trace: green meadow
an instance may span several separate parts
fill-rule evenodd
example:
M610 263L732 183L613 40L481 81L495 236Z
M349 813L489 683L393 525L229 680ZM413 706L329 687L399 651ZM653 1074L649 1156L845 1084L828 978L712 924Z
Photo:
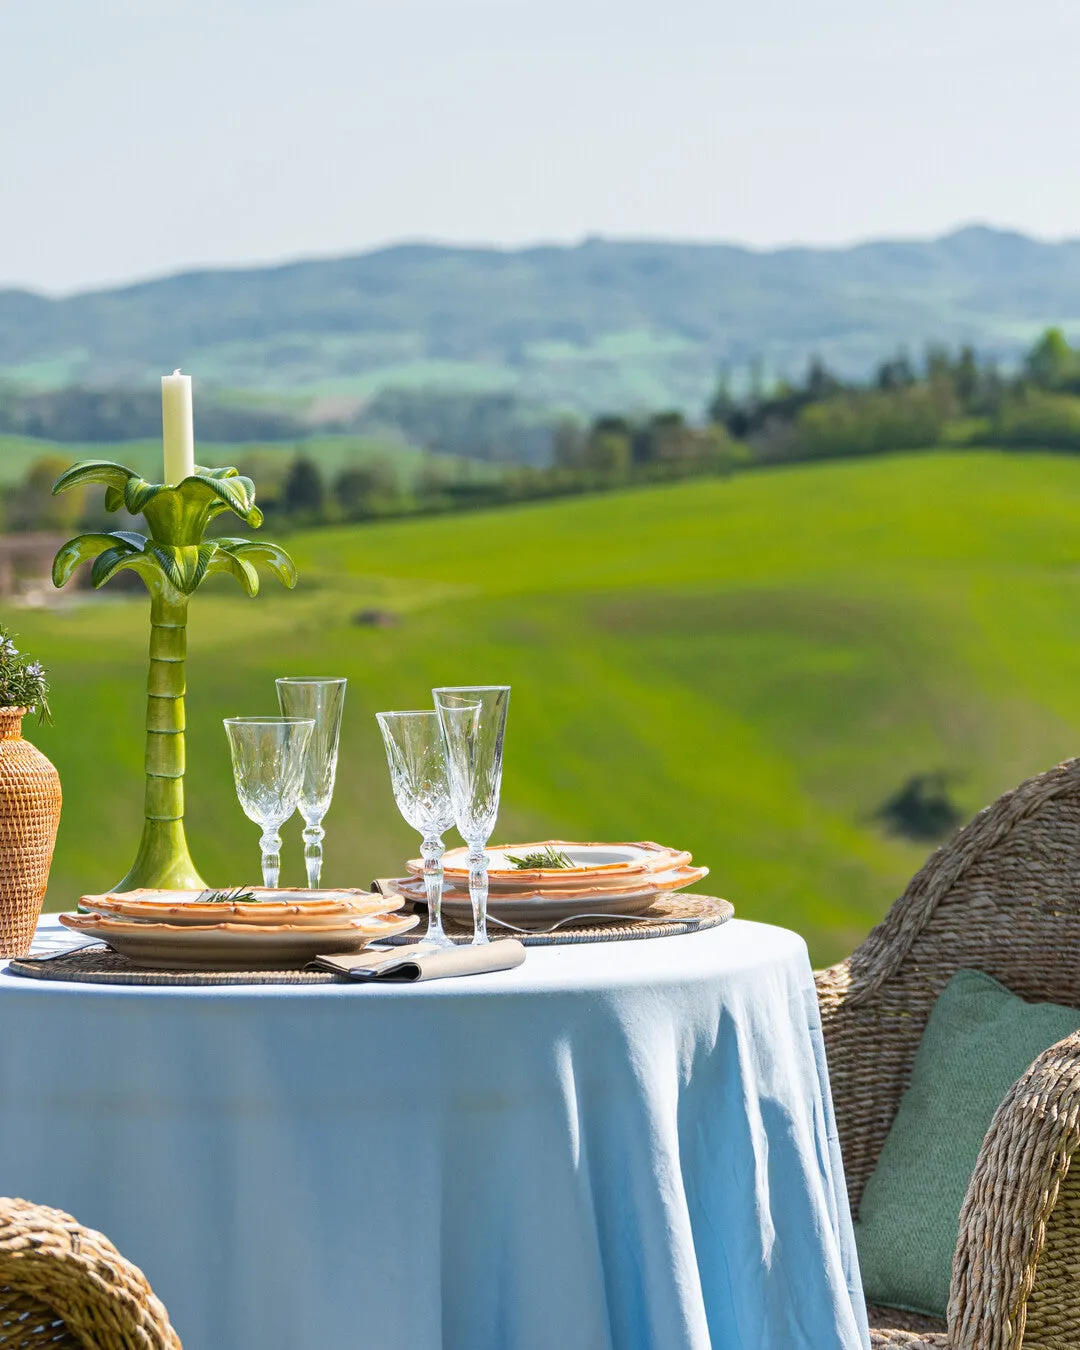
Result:
M289 595L270 582L254 602L217 580L193 599L189 635L188 810L193 855L211 883L249 882L257 873L257 833L235 802L221 717L274 709L275 674L345 674L350 678L337 795L327 822L327 882L357 885L398 870L417 842L393 808L374 711L427 705L433 683L506 682L513 684L499 839L655 839L689 848L713 870L703 889L729 897L741 915L798 928L820 962L848 951L901 890L927 850L886 834L874 810L914 772L946 770L965 814L1075 750L1080 740L1080 462L1062 456L939 452L782 469L473 514L316 531L288 538L302 581ZM140 825L146 602L107 595L67 608L2 614L53 671L55 726L29 731L61 770L66 802L48 901L56 909L115 882L131 860ZM283 879L302 877L298 821L287 825ZM354 616L371 608L395 617L393 627L359 626Z

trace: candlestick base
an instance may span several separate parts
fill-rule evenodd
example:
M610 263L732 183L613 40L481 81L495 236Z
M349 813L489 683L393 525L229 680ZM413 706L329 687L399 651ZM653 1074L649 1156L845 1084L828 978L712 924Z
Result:
M141 889L170 890L206 890L207 886L197 870L190 856L182 819L170 822L146 821L136 857L131 869L112 890L119 892Z

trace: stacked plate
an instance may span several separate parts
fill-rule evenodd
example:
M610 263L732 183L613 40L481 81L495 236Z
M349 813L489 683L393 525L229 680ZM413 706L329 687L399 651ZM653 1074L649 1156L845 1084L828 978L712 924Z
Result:
M707 868L693 866L690 853L649 842L617 843L611 844L546 841L489 848L489 915L519 926L542 925L580 915L637 915L649 909L658 898L696 884L709 874ZM459 847L444 854L444 914L471 923L467 851ZM411 875L393 884L411 901L424 903L423 860L415 859L406 864ZM564 866L521 866L513 860L555 854Z
M247 890L217 893L188 890L136 890L117 894L83 896L80 907L85 913L59 915L62 925L97 939L139 964L166 969L297 969L316 956L359 951L371 942L407 931L418 924L417 915L399 913L405 898L356 890L272 890L253 886Z

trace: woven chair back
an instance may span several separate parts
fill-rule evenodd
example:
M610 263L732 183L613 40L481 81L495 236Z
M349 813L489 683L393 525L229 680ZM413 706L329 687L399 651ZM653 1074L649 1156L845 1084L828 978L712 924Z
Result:
M827 1036L829 1067L850 1196L855 1208L895 1115L933 1003L957 969L974 968L987 973L1024 998L1080 1006L1080 759L1072 759L1020 785L984 810L932 855L882 922L844 965L826 973L825 979L845 982L850 990L841 1014L845 1025Z

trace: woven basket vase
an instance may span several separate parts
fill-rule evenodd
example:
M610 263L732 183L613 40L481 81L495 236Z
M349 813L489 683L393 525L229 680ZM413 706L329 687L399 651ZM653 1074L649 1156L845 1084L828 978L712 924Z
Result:
M61 804L60 778L53 764L33 745L22 738L21 725L27 708L0 708L0 958L24 955L29 951L46 890L60 816Z

